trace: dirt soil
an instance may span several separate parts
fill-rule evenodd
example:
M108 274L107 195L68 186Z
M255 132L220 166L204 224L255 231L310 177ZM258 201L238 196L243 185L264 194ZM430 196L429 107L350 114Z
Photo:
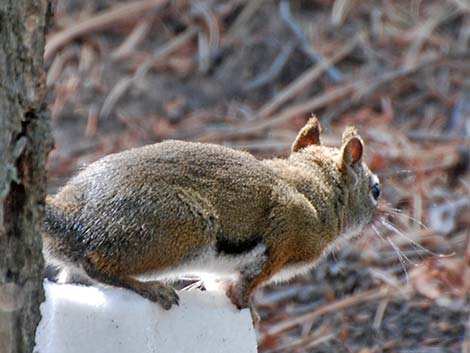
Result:
M56 145L49 162L49 192L54 192L84 165L110 153L171 138L219 143L252 152L259 158L287 156L294 136L312 113L317 115L322 123L324 144L338 145L343 127L355 124L366 142L366 162L380 176L383 186L383 198L374 221L356 241L343 244L311 272L288 283L269 286L255 296L262 320L258 330L260 352L333 352L470 353L470 81L470 4L461 0L410 1L332 0L302 1L227 0L223 1L144 0L135 2L112 0L58 0L53 4L54 16L46 47L47 83Z

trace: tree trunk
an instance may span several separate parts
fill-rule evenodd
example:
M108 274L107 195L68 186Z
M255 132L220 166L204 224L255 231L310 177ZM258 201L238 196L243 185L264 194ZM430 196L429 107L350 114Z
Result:
M48 5L48 0L0 0L0 353L30 353L34 348L35 329L40 318L39 305L43 299L42 279L43 261L41 251L41 241L38 230L42 216L46 186L46 158L52 144L47 112L44 105L45 91L45 74L43 66L43 56Z

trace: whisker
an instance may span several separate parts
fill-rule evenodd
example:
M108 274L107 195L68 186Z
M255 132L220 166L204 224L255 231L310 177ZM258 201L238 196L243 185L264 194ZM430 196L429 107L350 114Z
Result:
M386 208L385 207L384 211L393 211L393 214L392 212L388 212L386 213L393 216L397 215L410 220L419 225L425 229L429 229L429 227L419 220L407 214L403 213L403 210L384 205Z
M405 252L400 249L400 252L404 259L414 266L418 266L418 264L411 260L405 253ZM380 220L382 225L388 229L391 230L391 229L387 227L384 223L385 222L391 227L392 227L396 229L393 225L393 224L382 218ZM420 247L418 247L414 244L410 240L410 244L411 243L413 248L417 250ZM399 248L395 243L394 244ZM398 232L398 229L397 230Z
M380 220L383 226L389 230L401 236L405 239L409 241L414 247L419 249L430 255L431 255L443 258L448 257L455 255L455 251L449 254L442 254L436 253L428 249L415 241L411 238L404 234L404 232L403 232L390 222L383 218L380 219Z
M383 236L378 230L375 224L373 223L372 222L371 226L374 231L379 238L383 241L385 241L385 238Z
M408 241L413 249L414 249L420 258L423 259L419 252L423 246L420 247L415 244L417 243L412 241L414 240L406 238L401 231L401 235L400 232L396 226L391 222L383 218L379 218L382 225L383 226L388 230L396 234L400 235L400 236ZM423 251L425 252L425 253L430 250L427 249Z
M336 255L336 249L334 248L331 249L331 254L333 259L335 263L339 263L338 262Z
M401 254L404 259L405 260L411 265L418 268L419 264L415 262L408 257L408 255L406 255L405 251L402 251L396 243L394 243L397 248L399 249ZM386 238L390 240L389 241L393 242L390 237L388 237Z
M409 278L408 273L406 267L406 263L403 256L401 251L397 245L389 238L387 237L385 240L385 238L379 231L375 225L376 224L371 224L371 226L374 231L381 240L384 241L386 240L390 245L397 255L402 268L405 275L405 278L407 283L409 282Z
M399 176L403 176L405 177L415 173L413 170L405 169L400 169L400 170L384 172L378 173L378 175L382 181L388 178Z
M392 238L386 238L386 239L398 255L398 258L401 264L405 275L406 280L407 284L409 282L409 278L407 270L406 271L405 261L401 252L397 245L390 239Z

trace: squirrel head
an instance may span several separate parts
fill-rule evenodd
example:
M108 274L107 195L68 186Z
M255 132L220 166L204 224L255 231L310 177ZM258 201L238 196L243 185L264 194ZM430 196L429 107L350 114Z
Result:
M321 127L317 117L312 117L301 130L293 144L290 159L302 163L307 169L311 168L313 178L321 178L322 185L326 184L333 198L332 202L342 206L338 211L343 235L350 237L359 232L371 219L377 206L378 199L380 195L380 185L378 177L372 173L363 160L364 148L364 143L355 127L347 127L343 133L341 148L323 146L320 139ZM317 192L312 189L313 193Z

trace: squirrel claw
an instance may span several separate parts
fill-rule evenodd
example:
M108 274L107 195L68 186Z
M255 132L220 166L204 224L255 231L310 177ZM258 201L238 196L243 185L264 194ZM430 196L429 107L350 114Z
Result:
M260 316L253 303L251 303L249 307L252 319L253 325L254 327L258 327L258 323L259 324L261 320Z
M159 304L163 309L168 310L170 309L172 305L179 305L179 297L173 288L162 283L157 281L150 281L142 284L142 288L139 290L139 294L148 299Z

